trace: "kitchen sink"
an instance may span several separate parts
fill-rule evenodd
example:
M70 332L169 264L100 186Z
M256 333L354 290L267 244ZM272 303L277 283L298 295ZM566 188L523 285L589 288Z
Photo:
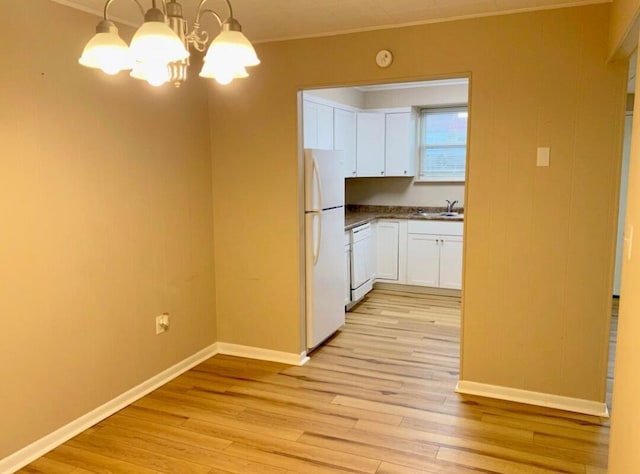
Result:
M461 217L464 215L463 214L455 212L444 212L430 213L422 211L415 211L410 214L414 216L427 217Z

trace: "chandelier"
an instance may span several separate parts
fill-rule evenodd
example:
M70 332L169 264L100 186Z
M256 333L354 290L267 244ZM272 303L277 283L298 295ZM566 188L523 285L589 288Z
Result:
M187 23L182 14L182 5L175 0L160 0L162 9L158 8L156 0L152 0L152 7L145 12L140 0L134 0L144 18L144 22L135 33L129 47L119 35L116 25L108 19L108 9L114 0L106 0L103 17L96 27L96 34L86 45L79 60L81 65L102 70L105 74L114 75L124 70L130 70L131 77L143 80L156 87L169 82L178 87L186 80L189 61L189 46L200 52L206 51L210 35L200 29L200 19L205 14L213 16L219 24L221 31L210 43L199 76L207 78L212 78L222 84L229 84L233 79L248 77L246 68L260 63L252 45L242 32L241 24L233 17L232 7L229 0L225 0L229 16L225 20L215 11L202 8L207 0L200 0L192 30L188 31Z

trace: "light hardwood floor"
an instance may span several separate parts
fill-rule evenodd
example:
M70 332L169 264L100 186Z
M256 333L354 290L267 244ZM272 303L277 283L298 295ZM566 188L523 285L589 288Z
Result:
M23 469L20 473L62 473L113 472L136 473L383 473L389 474L434 473L574 473L593 474L606 472L609 429L607 420L548 409L473 397L461 397L453 391L458 378L459 358L460 299L375 290L348 316L345 328L323 347L315 352L307 366L297 367L217 355L83 433Z

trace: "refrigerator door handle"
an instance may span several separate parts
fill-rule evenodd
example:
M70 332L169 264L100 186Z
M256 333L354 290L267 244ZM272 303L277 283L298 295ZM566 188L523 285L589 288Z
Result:
M313 237L313 255L312 253L313 261L313 265L316 266L320 255L320 245L322 234L322 218L321 211L313 211L309 213L312 215L312 225L314 234ZM313 220L317 219L318 224L317 226L313 225Z
M314 155L312 158L312 175L316 185L316 191L318 198L318 209L313 209L314 211L323 209L322 198L322 185L320 177L320 173L319 173L317 160Z

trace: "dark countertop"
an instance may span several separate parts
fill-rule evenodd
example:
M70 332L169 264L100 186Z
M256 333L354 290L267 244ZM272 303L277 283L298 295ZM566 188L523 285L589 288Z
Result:
M379 219L400 219L423 220L463 221L464 217L462 208L454 208L454 211L460 214L456 216L444 216L439 214L447 210L444 208L388 206L348 205L345 208L345 231L350 230L360 225ZM419 211L425 211L421 214L415 214Z

